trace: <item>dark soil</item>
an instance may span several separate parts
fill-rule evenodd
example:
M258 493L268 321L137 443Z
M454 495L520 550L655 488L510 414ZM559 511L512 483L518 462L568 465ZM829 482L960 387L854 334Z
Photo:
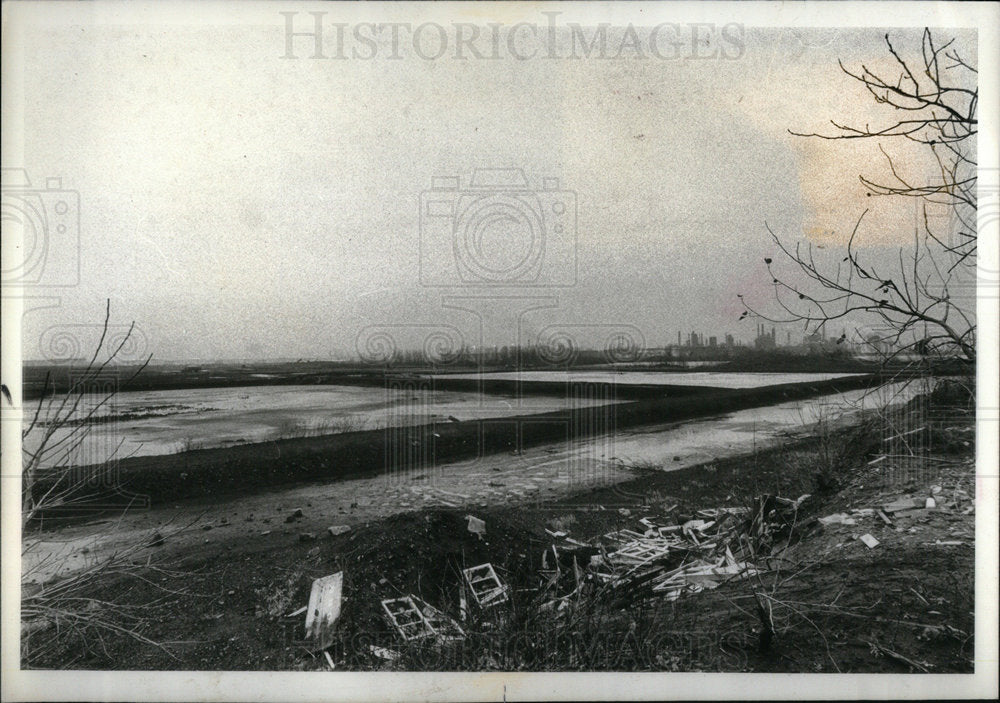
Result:
M92 586L92 595L117 603L146 606L140 633L163 646L140 644L127 635L103 633L100 643L91 635L50 627L23 638L25 666L48 668L242 670L317 670L327 668L326 659L303 639L303 615L285 617L307 603L312 580L343 570L345 599L331 655L338 669L574 669L801 672L971 672L974 594L974 513L965 512L975 491L969 428L946 430L949 452L933 454L920 471L892 471L868 463L881 442L859 429L839 436L840 463L818 492L817 480L830 438L818 438L754 455L671 472L641 471L632 481L575 495L554 503L475 511L487 523L484 541L466 529L465 510L437 510L397 515L338 536L303 542L293 533L279 539L217 541L184 554L169 553L169 546L151 549L153 565L169 565L178 572L152 574L152 582L110 575ZM927 495L930 485L942 486L940 509L895 516L891 528L872 516L853 526L807 526L787 562L754 586L772 597L775 636L764 649L753 592L746 582L731 583L672 602L620 603L575 634L524 615L538 611L533 592L542 551L553 542L544 529L560 529L583 541L613 529L636 526L637 517L669 513L682 521L701 508L748 505L753 496L768 493L791 497L814 493L812 517L882 504L901 495ZM457 618L460 569L489 561L512 590L512 604L467 621L468 639L443 648L405 646L382 617L380 600L413 594ZM389 663L371 653L369 644L399 651L403 658ZM853 537L872 533L882 544L871 550Z

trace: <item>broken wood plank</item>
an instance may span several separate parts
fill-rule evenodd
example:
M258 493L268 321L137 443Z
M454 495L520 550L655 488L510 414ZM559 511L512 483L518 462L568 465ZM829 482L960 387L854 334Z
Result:
M305 624L306 633L321 649L325 649L333 643L333 627L340 615L342 598L343 572L338 572L330 576L314 580L310 595Z

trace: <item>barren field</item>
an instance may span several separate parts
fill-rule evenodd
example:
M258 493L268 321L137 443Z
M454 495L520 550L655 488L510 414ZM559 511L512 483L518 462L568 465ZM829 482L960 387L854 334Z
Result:
M818 491L815 474L824 444L817 438L670 472L635 467L569 495L512 490L507 502L450 494L423 502L416 495L435 493L432 479L415 477L395 489L416 499L394 516L385 517L382 495L363 496L341 484L277 499L209 507L192 524L159 526L154 540L131 553L135 561L155 566L154 579L141 581L111 574L99 580L100 597L122 606L156 603L141 612L139 633L154 645L138 643L128 633L103 637L100 646L69 633L51 642L42 628L25 638L25 660L38 667L327 670L329 664L304 636L301 611L314 578L344 572L344 606L329 654L336 669L613 670L894 672L961 672L972 670L975 469L967 446L972 433L952 428L951 439L920 472L906 472L870 460L871 444L848 432L851 448L834 485ZM569 556L610 530L642 528L640 517L678 526L706 508L749 506L760 495L799 496L814 493L781 560L768 562L758 580L732 579L674 600L647 598L637 591L602 614L572 609L552 616L539 614L538 576L543 554L554 546ZM466 638L447 644L401 641L381 612L379 601L414 594L463 625ZM513 590L509 603L482 614L459 612L460 569L487 562ZM479 479L510 487L548 478L516 472L517 459L498 456ZM770 609L770 633L765 644L755 603L760 593ZM891 508L894 502L935 495L935 508ZM466 528L469 513L485 521L483 538ZM357 506L333 510L340 488ZM824 523L816 519L841 513L850 524ZM326 526L344 523L352 529L331 537ZM858 538L873 535L878 545L870 548ZM874 513L886 509L887 523Z

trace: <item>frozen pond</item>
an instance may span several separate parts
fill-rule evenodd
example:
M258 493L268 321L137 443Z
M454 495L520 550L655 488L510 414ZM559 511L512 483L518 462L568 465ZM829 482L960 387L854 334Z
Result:
M316 386L264 386L118 393L110 405L97 408L92 417L99 420L84 432L76 428L77 438L68 436L72 429L57 433L48 445L67 439L43 464L47 466L100 463L111 457L168 454L190 449L217 447L279 439L449 421L449 417L464 420L542 413L566 408L569 401L565 397L513 396L392 388L320 385ZM46 427L39 427L25 441L25 448L33 451ZM572 399L574 407L600 405L600 400ZM82 437L80 444L70 452L68 447ZM81 407L75 415L85 417L87 410ZM100 399L95 395L87 400L96 404Z
M738 389L760 387L783 384L826 380L861 375L852 373L821 373L719 372L593 371L524 371L518 372L457 373L436 376L436 378L446 378L500 380L613 383L627 385L684 385Z
M815 432L818 424L835 427L849 422L861 412L904 403L929 389L925 382L887 384L875 390L857 390L738 411L713 418L700 419L664 426L619 431L610 444L602 447L598 453L600 458L627 464L653 465L669 470L686 467L775 445L791 436Z
M56 433L48 445L57 447L45 456L42 466L102 463L113 457L169 454L191 449L219 447L273 440L450 421L495 418L554 411L567 408L600 405L602 400L559 396L525 396L373 387L312 385L308 386L267 386L123 392L92 415L98 421L85 428L71 426ZM735 413L722 426L705 421L686 423L666 442L659 436L655 451L665 456L711 455L711 447L724 447L750 429L762 435L815 420L808 419L832 404L840 406L865 396L864 390ZM577 380L628 383L653 383L748 388L798 381L822 380L851 374L803 374L667 373L645 372L622 373L594 371L568 374L557 372L525 372L521 378L544 380ZM33 451L46 427L41 425L25 439L26 450ZM490 378L514 378L516 374L495 373ZM642 437L642 432L622 434ZM87 414L83 407L76 416ZM474 378L475 374L455 374Z
M431 481L426 474L391 474L302 486L278 487L257 494L224 497L214 504L209 518L225 514L231 517L225 533L247 539L258 538L262 529L271 529L260 522L240 519L246 515L272 515L276 505L313 505L305 520L315 513L319 532L331 514L346 524L359 524L410 510L436 507L516 505L524 502L549 500L592 487L605 487L635 477L628 467L637 465L669 471L780 444L790 436L810 432L817 421L841 422L860 410L902 403L921 390L918 384L887 386L873 392L856 391L741 411L680 423L672 423L573 442L558 442L515 453L503 453L437 465ZM98 534L86 526L68 528L35 544L21 558L28 582L41 582L54 575L56 567L68 572L93 565L99 559L148 539L155 529L170 534L170 526L205 520L205 503L133 511L101 526ZM177 530L168 541L173 544L201 545L203 532L196 530Z

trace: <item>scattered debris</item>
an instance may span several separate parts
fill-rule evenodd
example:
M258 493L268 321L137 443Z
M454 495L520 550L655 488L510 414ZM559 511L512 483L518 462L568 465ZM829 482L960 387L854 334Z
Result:
M352 531L350 525L335 525L327 528L328 534L332 537Z
M924 500L910 497L904 497L883 506L883 510L888 514L900 512L917 508L923 508L925 504Z
M866 533L859 538L865 545L871 549L876 547L881 543L869 533Z
M418 605L425 618L437 634L438 639L460 639L465 637L465 633L458 623L452 618L418 597L411 594L410 597L414 603Z
M625 528L607 533L587 543L561 536L562 544L551 544L542 554L541 590L555 590L556 597L542 606L558 614L566 610L572 596L594 585L611 588L624 605L632 599L654 597L674 600L685 594L714 589L727 580L755 575L761 571L752 562L781 550L793 537L799 506L810 496L806 495L796 500L764 495L755 501L754 508L728 507L698 511L697 516L677 515L675 524L669 524L667 516L643 517L636 520L644 532ZM550 536L560 539L558 531L546 530Z
M399 598L382 600L381 604L390 622L404 640L409 641L436 635L436 631L423 613L418 607L411 596Z
M377 657L384 660L391 661L395 661L401 656L399 652L374 645L369 645L369 651Z
M467 528L470 533L475 534L481 541L486 531L486 526L484 521L472 515L467 515L466 518L468 521Z
M922 427L912 430L895 435L889 437L882 440L884 444L893 440L897 439L917 433L922 432L927 429L926 426L922 426Z
M883 646L875 642L867 641L867 643L870 647L873 654L877 656L883 655L887 657L923 673L928 673L930 664L923 662L917 662Z
M556 531L550 530L546 528L545 531L547 534L554 538L561 538L567 536L567 532L563 531Z
M876 514L887 526L892 527L895 525L893 523L883 511L877 509Z
M287 618L296 617L307 611L307 606L302 606L296 610L286 615Z
M818 519L819 523L825 526L837 524L844 525L855 525L857 524L856 520L845 513L837 513L824 517Z
M508 600L508 588L499 579L491 563L486 563L481 565L462 570L462 572L476 602L482 608L493 606Z
M306 617L305 627L307 636L315 641L320 649L327 649L332 643L333 626L340 616L343 584L343 571L329 576L314 580L312 585Z
M326 659L331 670L335 670L336 668L333 660L328 651L324 650L323 653Z

